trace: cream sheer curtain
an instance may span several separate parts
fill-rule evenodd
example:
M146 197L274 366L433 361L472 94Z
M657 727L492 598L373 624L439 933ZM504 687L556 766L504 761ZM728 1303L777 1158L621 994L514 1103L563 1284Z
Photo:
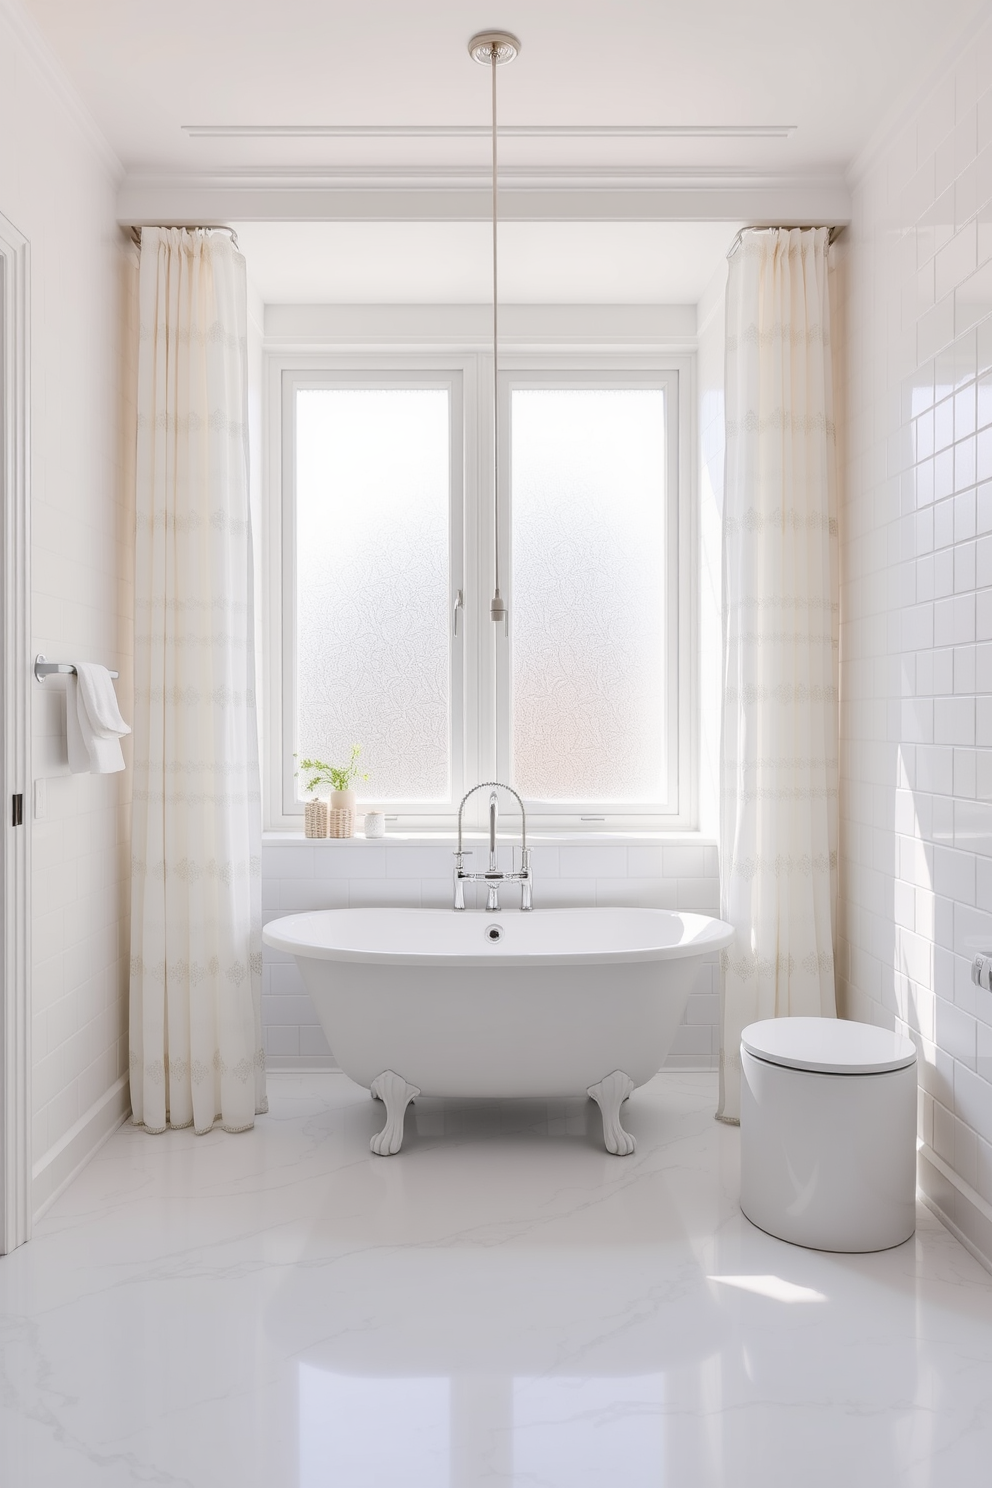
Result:
M753 1020L786 1015L835 1015L833 946L838 825L837 624L838 620L836 490L828 276L828 229L746 231L730 262L727 296L726 469L724 524L725 679L721 813L722 914L737 932L723 959L724 976L719 1117L740 1120L740 1031Z
M134 772L132 844L132 940L130 999L130 1071L133 1120L152 1131L188 1126L207 1132L218 1118L230 1132L249 1128L266 1105L261 1030L260 800L253 657L252 570L246 423L247 311L244 261L224 231L145 228L142 235L139 283L138 423L136 501Z

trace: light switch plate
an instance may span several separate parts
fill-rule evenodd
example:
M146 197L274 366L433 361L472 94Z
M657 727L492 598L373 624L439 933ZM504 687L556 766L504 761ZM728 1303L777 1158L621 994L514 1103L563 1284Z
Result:
M47 819L47 780L42 778L34 780L34 820L39 821Z

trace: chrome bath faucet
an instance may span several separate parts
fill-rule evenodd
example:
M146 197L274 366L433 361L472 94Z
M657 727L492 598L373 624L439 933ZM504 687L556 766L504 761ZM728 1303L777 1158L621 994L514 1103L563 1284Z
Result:
M530 852L526 839L526 814L522 799L512 787L498 782L484 782L470 789L461 800L458 813L458 842L454 875L454 910L461 911L465 910L464 887L465 882L484 882L487 887L487 912L500 912L499 885L506 882L519 883L521 888L521 911L532 911L532 876L530 866ZM462 839L462 823L465 804L477 790L489 789L489 863L486 873L465 872ZM522 826L521 841L521 868L519 872L505 873L499 870L497 863L498 790L505 790L514 796L520 806Z

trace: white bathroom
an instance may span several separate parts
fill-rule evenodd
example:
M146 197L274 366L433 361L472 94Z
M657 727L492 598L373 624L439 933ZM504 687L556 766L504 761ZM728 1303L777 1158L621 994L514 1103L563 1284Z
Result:
M0 1482L13 1488L484 1488L835 1488L978 1488L992 1452L992 7L987 0L658 4L367 4L0 0L0 440L4 854L0 876Z

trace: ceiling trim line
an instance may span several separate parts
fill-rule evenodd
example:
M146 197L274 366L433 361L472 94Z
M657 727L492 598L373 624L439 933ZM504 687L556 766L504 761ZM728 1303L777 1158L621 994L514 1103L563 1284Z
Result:
M171 172L137 168L126 173L121 190L206 191L383 191L422 192L491 190L491 171L484 167L441 166L409 169L395 166L237 168L198 172ZM847 188L843 166L799 171L765 171L751 167L587 166L509 166L501 168L499 188L518 191L635 190L774 190Z
M400 125L342 124L282 125L262 124L185 124L180 127L189 138L361 138L384 139L435 138L454 139L487 138L492 130L490 125L404 124ZM624 124L616 125L506 124L499 127L500 136L507 138L578 138L601 139L646 138L789 138L797 132L796 124Z

